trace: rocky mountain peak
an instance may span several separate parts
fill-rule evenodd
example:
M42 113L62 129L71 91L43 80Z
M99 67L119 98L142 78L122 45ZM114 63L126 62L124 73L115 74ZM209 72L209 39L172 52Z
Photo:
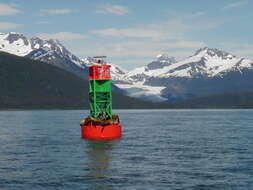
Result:
M162 62L175 63L176 61L175 57L172 57L167 54L161 54L157 55L156 59L157 57L157 61Z
M29 41L23 34L12 32L10 32L6 34L2 34L6 37L3 38L6 40L11 44L14 42L19 40L22 39L25 45L29 45Z
M156 57L157 59L153 61L146 66L146 70L152 70L159 69L172 64L175 63L176 63L176 59L173 57L168 56L170 55L164 54L160 54Z
M43 46L44 42L44 40L43 40L38 37L33 37L30 39L32 46L32 47L37 49Z
M225 51L220 50L215 48L211 48L205 47L203 48L201 48L195 52L194 56L207 57L218 57L222 59L231 59L237 57Z

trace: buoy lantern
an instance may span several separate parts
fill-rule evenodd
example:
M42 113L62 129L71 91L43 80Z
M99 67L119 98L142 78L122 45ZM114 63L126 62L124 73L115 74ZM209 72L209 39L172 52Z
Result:
M106 56L98 56L94 57L95 64L89 67L89 97L90 111L90 115L80 123L81 128L81 132L82 138L93 140L110 140L120 138L122 134L121 129L120 121L118 115L112 114L112 95L111 86L110 65L106 64L105 60Z

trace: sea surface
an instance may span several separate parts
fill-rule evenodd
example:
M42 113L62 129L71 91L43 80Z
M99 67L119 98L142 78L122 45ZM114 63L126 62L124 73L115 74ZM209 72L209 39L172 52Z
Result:
M80 138L80 130L79 121L89 114L87 110L55 110L45 111L0 111L0 190L127 190L184 190L253 190L253 110L113 110L120 116L123 127L123 136L120 140L103 142L89 141Z

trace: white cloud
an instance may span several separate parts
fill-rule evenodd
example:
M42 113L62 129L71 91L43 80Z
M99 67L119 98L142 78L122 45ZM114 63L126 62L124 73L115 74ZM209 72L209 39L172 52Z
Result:
M111 58L119 60L118 64L122 64L127 63L129 59L135 59L137 64L142 64L148 60L153 60L159 53L166 53L179 59L192 55L197 49L208 46L205 42L196 40L191 40L191 35L202 32L216 28L223 24L222 20L203 19L201 18L207 14L204 12L198 12L194 13L181 15L172 19L164 21L161 21L154 23L122 28L110 28L98 29L90 31L94 35L94 43L89 47L82 48L74 52L83 56L101 54L106 55ZM109 43L104 43L105 40Z
M87 55L104 54L110 57L127 59L132 58L141 59L137 62L140 63L144 58L152 60L155 56L161 53L167 53L172 56L177 56L175 57L181 58L192 55L193 52L197 49L208 45L201 41L190 40L189 34L193 32L213 29L221 25L223 23L220 21L218 22L210 20L204 22L200 22L196 21L198 17L202 17L207 13L203 12L198 12L196 13L188 14L172 19L166 21L149 24L141 25L125 28L113 28L99 29L91 31L91 33L102 38L104 40L110 40L111 43L103 44L103 46L94 44L92 47L86 48L76 52L77 54L82 55Z
M143 25L127 28L115 28L97 29L90 32L101 37L106 37L129 38L145 38L155 40L180 40L185 39L189 32L191 31L198 30L198 31L203 30L207 30L219 27L224 22L220 21L211 21L199 23L197 22L189 24L188 25L188 20L192 20L205 14L204 12L197 12L199 13L188 15L186 15L180 18L170 20L153 24L149 24Z
M161 53L165 52L170 53L171 56L183 57L191 54L188 52L192 52L192 49L195 49L200 48L206 46L205 42L189 41L168 42L148 41L126 41L128 42L123 42L109 43L102 45L104 46L98 45L93 45L81 50L74 52L80 55L89 55L104 54L109 56L110 57L126 57L126 58L130 57L141 58L145 57L148 58L152 58Z
M192 13L188 14L190 13L186 14L181 13L179 18L184 19L182 20L189 19L193 19L204 16L205 14L206 16L206 12L202 11L197 12Z
M21 11L17 10L14 6L7 4L0 3L0 16L9 15L15 15L19 13L21 13Z
M35 24L49 24L51 22L47 21L37 21L39 22L35 22Z
M114 63L115 64L119 65L118 64L122 65L127 64L137 64L135 63L142 64L147 64L147 63L152 61L153 59L154 58L149 59L151 58L143 58L145 57L141 58L130 58L132 57L128 58L127 60L122 59L124 60L120 60Z
M152 45L152 43L148 44L149 43L140 43L140 44L132 42L133 43L121 44L106 44L103 46L98 46L94 45L81 50L74 51L75 54L82 56L106 55L112 60L114 60L113 63L117 65L125 66L125 68L132 69L138 66L145 65L155 59L158 54L165 53L171 56L177 57L178 60L182 59L188 56L191 56L196 49L193 50L189 48L185 49L180 49L172 48L166 49L164 44L160 44Z
M0 22L0 30L8 30L17 28L21 26L23 25L19 24L8 22Z
M85 35L77 33L67 32L60 32L56 33L43 33L36 35L44 39L56 39L65 41L70 40L82 39L86 37Z
M92 33L93 33L100 36L105 37L107 36L112 37L122 37L139 38L155 38L153 39L159 38L164 35L162 31L158 31L153 29L137 28L127 28L123 29L109 28L110 29L97 30L93 30Z
M253 59L253 47L245 49L241 49L237 48L239 49L232 51L237 55L238 55L246 57L251 57L249 58Z
M153 60L154 60L154 57L150 58L141 57L137 58L133 58L129 57L125 60L126 59L116 58L112 60L114 61L110 61L109 59L109 63L114 63L112 64L119 66L122 70L122 67L125 71L129 71L133 69L133 67L139 67L144 65L148 65L146 64L149 63Z
M96 13L103 14L112 14L120 16L128 14L129 12L128 8L123 6L117 5L103 5L105 6L100 6L96 11Z
M41 10L42 13L48 15L60 15L73 13L74 11L70 9L45 9Z
M187 31L187 26L184 24L179 20L170 20L170 21L162 23L156 24L145 25L129 28L121 28L123 29L112 28L99 30L95 30L91 31L92 33L103 37L107 37L136 38L149 38L153 40L157 40L176 39L180 39L182 38L185 31L186 29Z
M253 59L253 45L251 44L249 44L241 42L224 42L219 44L222 49L226 49L226 51L230 52L235 55L238 56L249 58Z
M174 48L200 48L206 46L207 44L203 42L197 41L179 41L172 43L168 43L167 47Z
M248 1L245 1L242 0L238 1L228 4L224 7L222 8L225 9L231 9L238 8L242 7L248 3Z

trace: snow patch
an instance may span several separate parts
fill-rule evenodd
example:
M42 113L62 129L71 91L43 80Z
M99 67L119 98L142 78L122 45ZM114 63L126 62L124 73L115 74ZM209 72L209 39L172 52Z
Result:
M123 90L127 91L130 96L138 98L141 98L145 97L145 99L148 99L154 101L166 101L166 98L163 98L161 95L161 91L167 87L161 86L154 86L144 85L144 81L140 82L136 82L133 84L115 84L118 88L125 89Z

